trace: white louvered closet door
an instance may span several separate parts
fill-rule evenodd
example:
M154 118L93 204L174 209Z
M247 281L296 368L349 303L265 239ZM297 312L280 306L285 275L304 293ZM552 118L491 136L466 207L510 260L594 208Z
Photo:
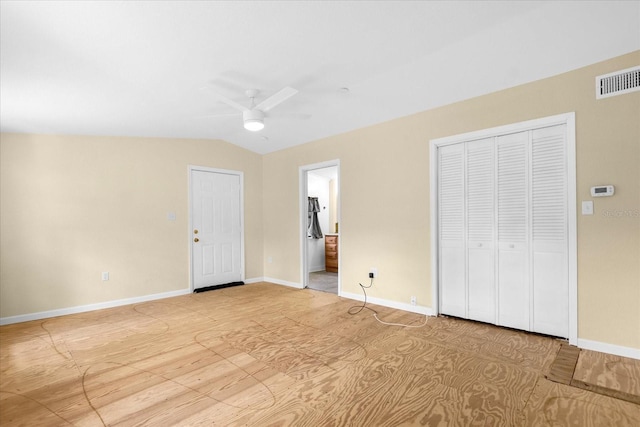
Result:
M497 163L497 260L498 324L519 329L530 330L530 294L528 260L528 216L528 139L529 131L496 137Z
M442 287L440 297L440 305L443 313L460 317L466 317L466 269L465 246L465 220L464 143L443 147L438 150L439 162L438 196L439 202L439 281L447 285Z
M568 187L566 124L539 128L438 147L438 196L440 311L445 314L562 337L569 337L569 224L567 200Z
M466 143L466 195L467 229L467 262L468 266L467 281L467 318L492 323L496 322L495 302L496 298L494 272L495 268L494 241L494 177L495 173L494 154L494 138L483 139Z
M532 324L532 331L556 336L567 337L569 332L569 314L567 309L569 302L568 252L568 218L566 196L568 185L567 181L566 124L532 130L531 155L532 162L531 182L532 218L532 307L533 311Z

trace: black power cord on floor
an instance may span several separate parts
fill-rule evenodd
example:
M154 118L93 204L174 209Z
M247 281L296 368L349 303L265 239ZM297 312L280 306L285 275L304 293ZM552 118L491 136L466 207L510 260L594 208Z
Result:
M359 313L364 309L372 311L374 317L379 323L390 326L394 326L414 328L422 327L426 325L429 317L425 315L425 319L423 324L417 325L410 325L395 323L391 323L383 321L379 319L377 311L371 308L366 306L367 302L367 298L366 289L371 288L373 284L373 277L374 276L370 275L371 281L369 285L365 286L360 283L359 284L364 294L364 298L362 306L353 306L348 309L348 314L355 315Z
M367 299L366 289L371 288L374 279L375 278L371 277L371 281L369 286L365 286L360 283L359 284L362 290L364 295L364 299L363 304L362 306L353 306L347 311L351 315L355 315L359 313L364 309L366 308L366 309L371 311L376 315L378 315L376 311L368 307L366 307Z

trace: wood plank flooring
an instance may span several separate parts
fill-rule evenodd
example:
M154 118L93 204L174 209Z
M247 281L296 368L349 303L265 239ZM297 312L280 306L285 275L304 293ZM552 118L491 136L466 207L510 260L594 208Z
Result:
M541 336L456 319L430 318L423 327L405 328L380 324L367 309L350 316L347 310L358 303L326 292L298 290L266 283L260 283L98 311L0 327L0 425L5 426L365 426L640 426L640 405L552 382L545 378L562 342ZM424 316L371 305L383 321L419 325L424 322Z
M549 372L545 377L552 381L567 385L570 385L574 374L575 369L580 353L580 349L574 346L567 344L562 344L557 354L555 359L550 368Z
M634 403L640 405L640 361L619 356L600 353L586 350L582 350L577 362L571 385Z

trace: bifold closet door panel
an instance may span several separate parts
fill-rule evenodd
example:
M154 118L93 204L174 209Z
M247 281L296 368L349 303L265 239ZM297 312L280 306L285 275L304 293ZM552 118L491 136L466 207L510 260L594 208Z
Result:
M496 143L497 165L497 255L498 324L519 329L530 330L530 309L529 252L528 232L529 228L529 199L528 195L529 179L528 148L529 132L522 132L497 137Z
M484 322L495 323L496 319L495 265L494 224L495 211L494 184L495 168L494 137L466 143L466 177L467 245L468 273L467 278L468 300L468 318Z
M568 222L567 191L568 181L566 143L566 124L532 130L531 168L532 234L532 260L533 318L532 331L567 338L569 333L569 315L568 311L569 289L568 260Z
M566 252L560 249L555 245L546 245L538 242L534 244L533 265L533 301L533 320L532 331L564 338L569 338L568 288L568 273Z
M498 320L496 324L527 331L531 330L530 323L530 289L527 269L528 251L525 244L501 243L498 246L498 260L499 265L498 272Z
M457 244L454 242L445 242L441 245L440 258L441 263L440 268L441 282L443 285L441 289L441 313L462 318L467 318L466 309L466 297L465 284L466 264L464 254L464 248L461 243Z
M439 279L441 284L440 301L440 309L443 314L461 317L466 317L466 268L465 245L465 203L464 180L464 144L458 144L439 148L438 152L439 160L438 198L439 220Z

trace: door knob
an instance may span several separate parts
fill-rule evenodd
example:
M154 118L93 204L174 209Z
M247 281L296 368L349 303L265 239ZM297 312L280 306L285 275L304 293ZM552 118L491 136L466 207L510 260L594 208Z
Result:
M199 242L199 240L196 236L196 238L194 238L194 242L197 242L195 243Z
M195 233L193 234L198 234L198 230L196 229L195 228L193 232Z

